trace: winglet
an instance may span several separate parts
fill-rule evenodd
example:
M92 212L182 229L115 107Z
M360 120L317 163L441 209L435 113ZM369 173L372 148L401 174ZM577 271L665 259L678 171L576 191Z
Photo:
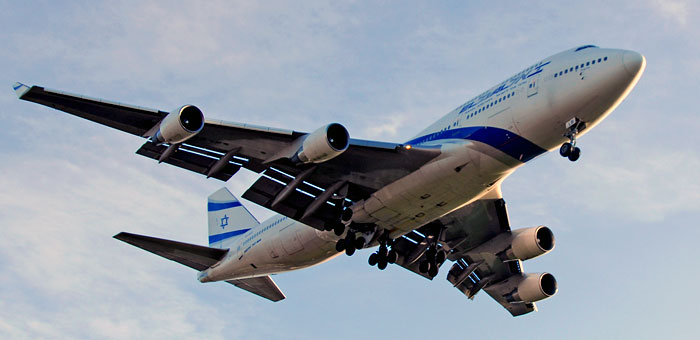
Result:
M17 82L13 85L13 88L15 91L19 99L20 98L21 99L24 94L30 90L30 87L24 84Z

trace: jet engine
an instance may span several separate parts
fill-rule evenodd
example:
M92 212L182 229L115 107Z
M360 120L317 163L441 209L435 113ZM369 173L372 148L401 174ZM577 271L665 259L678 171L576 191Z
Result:
M185 105L170 112L160 123L159 129L153 137L153 140L158 143L165 143L174 144L181 143L194 136L204 128L204 116L200 109L192 105Z
M505 298L510 302L534 302L548 298L556 294L558 290L557 282L553 275L549 273L537 273L535 274L524 274L521 280L514 291Z
M297 161L303 163L321 163L334 158L346 151L349 145L349 133L343 125L337 123L333 123L320 128L305 137L301 147L292 158L293 161Z
M555 247L555 240L552 232L547 226L540 226L536 227L512 230L510 240L510 247L503 254L507 260L513 260L517 259L522 260L527 260L550 252Z

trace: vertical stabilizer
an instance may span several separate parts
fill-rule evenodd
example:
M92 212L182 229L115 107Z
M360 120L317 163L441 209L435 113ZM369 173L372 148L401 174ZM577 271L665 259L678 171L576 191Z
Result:
M243 234L260 223L255 218L238 200L228 189L223 188L208 196L208 211L209 247L222 248L225 243L232 238Z

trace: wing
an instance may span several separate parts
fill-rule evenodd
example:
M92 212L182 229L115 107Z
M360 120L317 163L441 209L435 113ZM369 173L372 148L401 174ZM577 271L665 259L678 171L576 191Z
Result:
M113 236L117 239L160 256L200 271L207 269L217 263L225 256L228 251L227 249L212 248L185 243L151 237L123 232ZM285 296L274 282L269 276L253 278L233 280L225 281L235 286L275 302L284 299Z
M410 173L440 154L440 150L433 148L408 148L401 144L379 142L351 139L349 148L339 156L323 163L311 165L297 165L282 157L278 157L282 151L297 148L300 138L308 134L302 132L214 120L206 120L203 128L197 135L180 144L172 145L147 142L138 150L138 154L226 182L242 167L263 174L242 197L321 230L327 220L336 218L338 212L329 196L339 191L350 201L357 201L365 198L378 189ZM48 89L37 86L29 87L18 82L14 88L19 98L47 106L123 131L146 138L151 137L168 112L135 106Z
M518 285L524 278L521 260L504 261L499 253L489 248L485 251L482 246L500 235L511 233L505 201L501 197L499 188L495 188L491 197L480 199L449 214L431 223L411 232L396 240L393 247L398 253L397 264L431 280L430 275L419 270L419 264L427 259L426 249L430 246L439 243L439 247L447 251L447 258L454 263L446 278L471 300L482 289L504 307L514 316L522 315L536 310L536 304L513 301L511 295Z
M233 280L225 281L231 284L245 290L275 302L285 299L285 296L270 276Z
M200 271L204 270L212 266L221 260L229 250L226 249L212 248L185 243L145 236L123 232L113 236L117 239L160 256Z

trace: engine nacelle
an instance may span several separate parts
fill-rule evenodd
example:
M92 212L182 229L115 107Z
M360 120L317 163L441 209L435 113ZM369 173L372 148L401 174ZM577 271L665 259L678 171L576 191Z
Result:
M153 140L159 143L167 143L172 144L181 143L194 136L204 128L204 116L200 109L192 105L184 105L178 109L171 111L160 123L159 129L154 136Z
M553 275L549 273L538 273L534 274L524 274L515 291L505 298L510 302L534 302L548 298L556 294L558 290L557 282Z
M527 260L550 252L555 247L555 239L551 230L545 226L539 226L537 227L518 229L512 231L510 241L511 242L510 247L504 254L506 259L513 260L517 259L522 260Z
M299 151L294 155L293 160L303 163L321 163L327 161L336 157L343 153L348 148L350 139L349 134L345 127L337 123L333 123L320 128L306 136Z

